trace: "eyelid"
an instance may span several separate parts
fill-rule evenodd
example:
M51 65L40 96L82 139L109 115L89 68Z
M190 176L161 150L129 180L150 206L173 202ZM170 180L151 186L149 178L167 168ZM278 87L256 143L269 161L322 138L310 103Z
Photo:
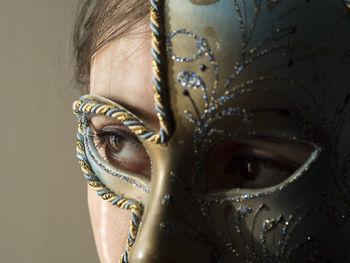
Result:
M116 126L118 125L126 127L128 126L126 126L115 118L103 115L98 114L88 117L88 119L89 123L94 125L95 128L101 129L106 126ZM160 129L158 118L155 114L155 116L152 115L151 117L147 115L147 116L143 118L139 118L133 114L126 111L125 113L139 121L146 129L147 130L156 132ZM142 116L139 117L143 117L143 114Z
M245 148L247 149L243 149L243 152L240 152L239 155L243 155L245 154L249 156L251 155L260 160L265 161L272 161L277 162L290 167L297 167L301 165L303 163L298 163L294 160L287 158L284 156L278 153L266 150L267 149L256 148L249 145Z
M133 144L134 147L139 148L143 148L142 144L138 139L134 133L133 133L129 130L121 125L109 126L104 127L100 130L96 128L95 128L92 123L91 126L94 130L95 131L92 135L92 137L98 140L96 146L97 149L101 147L108 141L107 137L112 136L116 136L120 138L125 142L129 142L129 143Z
M128 130L124 127L120 125L116 125L118 126L107 126L103 128L100 130L95 129L106 136L116 135L132 141L138 141L137 137L132 132Z
M289 171L283 180L286 180L296 172L299 168L303 166L317 148L311 144L273 137L253 136L244 136L236 138L224 140L215 145L208 153L206 170L207 176L206 191L210 192L227 191L227 189L244 188L257 188L252 186L246 187L249 183L242 182L232 178L232 174L226 171L233 165L251 159L256 162L269 164L278 169ZM279 184L275 182L268 185L257 187L260 189Z
M313 145L306 143L296 141L292 141L287 139L272 137L255 136L253 137L248 137L242 138L232 143L244 145L249 146L256 149L260 154L264 154L267 158L271 158L273 153L280 158L282 162L290 162L295 165L302 165L310 156L312 152L316 149Z
M149 157L147 152L145 148L142 143L135 134L124 125L120 123L113 125L107 125L97 128L90 120L90 139L93 144L96 151L97 156L98 156L110 165L120 170L119 172L133 173L134 174L141 175L144 177L151 178L151 169ZM118 153L114 155L110 148L109 142L108 140L113 136L120 138L124 143L124 144ZM127 145L130 145L132 150L130 152L136 155L130 156L115 156L121 154Z
M91 126L96 130L102 130L106 127L119 127L129 131L132 132L132 131L127 128L124 124L113 118L111 118L101 115L95 115L88 119L88 121L90 126Z

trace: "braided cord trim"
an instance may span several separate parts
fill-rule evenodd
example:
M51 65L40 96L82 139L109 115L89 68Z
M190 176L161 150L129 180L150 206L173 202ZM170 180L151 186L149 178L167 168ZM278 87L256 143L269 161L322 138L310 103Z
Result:
M96 101L78 100L73 103L73 110L75 114L87 113L103 115L114 118L128 127L133 132L142 139L158 144L164 144L169 140L170 127L171 121L170 123L169 105L165 104L167 100L167 93L164 87L164 75L163 72L165 67L163 61L165 58L162 56L163 50L161 22L161 10L160 6L164 0L151 0L151 25L150 23L152 34L152 54L154 93L155 106L160 125L159 133L148 129L136 118L123 109L111 105L100 103Z
M151 0L151 25L150 25L152 33L152 52L153 60L152 58L153 68L153 80L154 86L153 86L155 102L155 107L157 111L157 115L160 122L160 132L159 132L161 144L165 143L169 137L170 125L169 110L164 103L167 99L166 92L164 88L164 78L162 78L162 69L164 69L164 55L162 58L162 44L162 29L160 25L162 24L161 6L165 0Z
M160 135L157 133L146 128L143 123L123 109L113 106L99 103L99 102L87 100L78 100L73 103L73 109L74 113L78 115L83 113L103 115L114 118L126 126L136 135L145 140L150 141L154 143L160 143Z
M151 0L151 24L152 38L153 74L155 105L157 111L157 115L160 122L160 131L157 133L146 128L142 122L123 109L110 105L100 103L96 101L86 100L78 100L73 103L73 110L78 118L78 128L76 148L77 154L82 171L89 184L97 193L101 198L120 208L126 209L131 211L131 216L127 242L123 254L119 260L119 263L128 263L128 254L135 241L139 226L143 210L141 204L137 201L118 196L104 185L94 173L87 159L84 143L83 123L81 119L82 114L96 114L103 115L114 118L125 125L134 133L142 139L158 144L162 144L166 143L169 137L169 130L170 125L168 109L164 103L166 100L166 93L163 87L162 68L163 68L162 57L162 34L160 25L162 24L161 17L161 10L160 5L164 0Z
M78 159L85 178L87 179L88 183L97 193L102 199L111 202L111 204L119 208L126 209L131 211L131 216L129 229L127 242L126 243L126 247L123 254L119 260L119 263L128 263L128 254L135 240L139 225L142 214L142 208L141 204L134 200L123 198L125 197L118 196L104 185L94 173L87 159L84 144L83 128L83 124L80 120L78 123L78 128L76 148L77 154Z

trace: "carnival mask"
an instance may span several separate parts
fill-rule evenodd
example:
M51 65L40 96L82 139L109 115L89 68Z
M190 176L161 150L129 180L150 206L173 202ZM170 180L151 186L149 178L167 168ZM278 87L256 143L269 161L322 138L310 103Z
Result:
M121 262L313 262L344 262L350 259L350 178L350 144L348 139L350 131L350 9L344 0L163 0L151 0L151 23L153 51L155 105L160 123L159 131L152 130L135 115L117 103L98 96L86 95L72 105L79 120L77 151L84 176L101 197L119 207L131 210L132 215L126 248ZM132 139L124 134L114 135L114 144L122 139L128 144L138 139L143 145L139 150L150 159L152 169L150 178L142 169L127 169L109 161L99 151L91 118L101 114L118 122L124 131L135 135Z

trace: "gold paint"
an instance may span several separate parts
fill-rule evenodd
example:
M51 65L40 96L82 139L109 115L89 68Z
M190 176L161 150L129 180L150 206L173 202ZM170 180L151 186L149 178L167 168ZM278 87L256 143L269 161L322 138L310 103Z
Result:
M83 126L82 122L79 121L78 124L78 132L81 134L83 134Z
M99 182L93 181L89 181L88 184L92 187L97 188L102 186L103 185Z
M77 145L77 149L82 150L80 151L84 151L84 147L83 143L79 140L77 140L76 145Z
M157 115L160 121L164 122L163 116L159 113L157 113Z
M110 110L115 108L113 106L105 105L103 106L102 106L95 112L98 114L106 115L105 114Z
M160 134L157 134L153 136L148 140L156 144L158 144L160 141Z
M126 201L126 199L122 199L118 202L117 203L116 205L119 207L121 207L125 205Z
M153 59L152 60L153 67L156 73L159 74L160 72L157 61Z
M124 112L125 113L116 112L118 113L113 114L112 117L117 119L117 120L122 122L130 120L134 120L135 119L128 114Z
M136 236L137 228L138 227L134 225L132 220L130 220L130 233L131 233L133 238L137 237Z
M153 76L157 79L158 82L162 81L161 80L159 75L161 74L157 74Z
M142 128L138 128L134 130L133 128L133 132L137 135L141 135L147 132L147 131L143 126Z
M141 209L140 206L136 205L138 204L133 204L131 205L130 205L129 209L132 210L136 210L134 212L139 216L140 216L139 213Z
M157 91L156 86L153 86L154 95L156 100L159 102L163 101L162 100L162 99L159 93L158 94L158 89Z
M117 118L120 122L122 122L128 121L135 120L129 116L125 115L123 115Z
M74 103L74 108L77 112L78 111L80 106L82 103L82 101L80 100L76 101Z
M82 110L83 112L87 112L87 113L91 112L91 109L98 104L95 102L91 102L93 103L89 103L84 106Z
M156 46L159 46L160 44L155 33L153 31L152 33L152 37L153 41Z
M107 200L108 200L114 197L115 196L111 193L109 193L104 195L103 194L102 199Z
M81 160L79 160L79 163L82 169L91 170L90 165L85 162Z
M84 146L79 139L78 141L77 139L77 143L76 148L77 152L81 154L81 155L85 155L85 151Z
M136 238L137 230L138 229L134 229L135 227L132 223L131 221L130 224L130 233L132 238L135 239Z
M152 6L151 9L151 14L152 18L155 18L153 19L158 20L160 17L159 13L157 12L156 11Z
M211 5L216 3L220 1L221 0L190 0L190 2L194 5L202 6L205 5Z

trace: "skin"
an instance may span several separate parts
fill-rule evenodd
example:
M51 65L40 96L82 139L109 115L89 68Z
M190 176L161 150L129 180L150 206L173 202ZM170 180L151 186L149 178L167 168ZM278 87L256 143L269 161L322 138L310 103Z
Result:
M119 39L114 40L96 54L92 59L90 92L110 99L116 101L125 107L129 109L151 127L158 128L158 122L154 105L152 85L152 63L150 50L151 48L151 40L148 27L148 23L138 25L126 35ZM125 247L129 225L130 212L111 205L96 195L95 191L88 187L88 201L92 225L97 248L101 262L106 263L115 262L123 252Z
M136 26L134 30L114 41L96 54L92 59L91 82L91 93L103 96L117 102L137 115L150 127L157 128L157 121L153 98L152 85L151 44L147 21L143 24ZM267 159L289 164L291 160L297 165L286 173L286 178L307 159L313 149L309 149L305 146L292 145L282 141L269 139L264 141L257 137L249 136L250 137L219 144L212 148L209 157L202 165L206 165L207 192L218 191L224 189L247 188L254 186L258 188L274 185L280 181L273 181L266 182L265 178L258 178L258 184L250 185L244 177L236 177L237 181L232 182L232 176L244 174L248 169L244 165L246 156L262 155ZM209 258L206 253L201 253L204 247L200 247L197 251L192 250L191 240L187 239L188 244L161 232L158 221L169 218L180 224L186 224L191 218L185 216L176 218L170 213L175 206L168 209L161 207L159 202L161 195L153 194L162 191L164 185L161 180L165 178L166 172L153 175L152 181L159 184L153 184L150 197L147 201L137 238L130 255L131 262L192 262L198 256L202 262L208 262ZM112 206L98 197L95 192L89 189L89 203L91 218L100 259L102 263L115 262L123 252L129 226L130 215L128 211L122 210ZM306 189L309 178L305 178L304 183L294 188L294 199L287 199L276 200L277 206L272 202L267 206L258 208L271 208L271 215L275 216L280 213L286 217L290 208L295 209L295 203L310 195ZM284 123L292 125L296 120L290 122L283 116L275 116L277 120L273 119L263 118L261 124L263 130L271 131L270 124L277 124L278 127ZM215 225L226 231L232 224L223 225L219 217ZM262 98L261 110L269 110L271 98L265 103ZM270 161L263 170L269 176L273 166ZM170 188L171 193L176 195L187 189L180 186L178 191L171 191L177 187ZM260 233L253 231L254 224L252 224L252 233L251 238L259 238ZM321 143L329 138L322 133L319 138ZM302 24L297 24L297 35L300 30L305 33ZM282 100L280 105L276 103L271 103L278 107L283 105ZM224 262L233 262L231 260L225 257ZM226 220L230 218L220 215L222 219ZM191 204L190 197L184 200ZM195 214L196 221L202 219ZM205 34L212 35L212 32L206 31ZM319 175L315 173L316 179L319 180ZM210 236L204 231L204 237ZM186 204L184 208L192 208ZM293 41L288 47L293 47ZM294 71L300 73L303 77L302 71ZM319 237L323 235L318 230ZM253 99L260 99L253 95ZM248 109L250 103L247 98ZM280 124L278 118L283 119ZM191 19L190 15L184 18ZM255 166L250 165L253 171ZM243 109L246 104L242 102ZM318 227L317 220L314 225ZM307 50L300 53L306 54ZM253 213L258 216L258 211ZM272 29L276 29L274 23ZM214 35L209 37L215 39ZM299 101L294 101L297 105ZM311 119L311 124L315 125ZM185 148L184 153L188 153ZM303 101L300 106L304 105ZM235 126L240 129L239 125ZM245 158L242 154L246 154Z
M99 95L117 102L142 119L146 125L155 130L159 128L159 124L154 105L154 96L152 88L153 84L152 79L151 35L148 28L148 21L136 26L126 35L111 42L92 57L91 78L90 94ZM129 227L130 211L120 209L103 200L89 186L88 191L88 201L95 240L101 263L114 263L124 251ZM232 144L227 154L222 155L224 143L216 151L222 154L213 154L214 157L209 159L208 164L209 173L215 176L208 179L208 190L221 189L233 182L231 173L226 175L225 171L221 171L218 167L224 167L232 161L232 150L245 152L244 147L253 148L252 152L260 152L255 149L265 149L271 159L276 159L275 153L284 153L284 157L300 165L306 160L313 149L302 145L294 145L285 141L257 138L245 141L240 140L240 144ZM95 127L102 127L110 123L104 118L96 118L91 121ZM242 143L246 146L241 147Z
M99 95L117 102L138 116L148 126L156 130L160 127L154 106L154 100L152 76L151 37L148 27L148 21L136 26L126 35L111 42L93 56L91 64L90 89L91 94ZM88 201L92 226L101 263L114 263L123 253L126 243L129 226L130 212L111 205L99 197L92 188L88 187ZM254 148L266 149L270 152L284 152L288 159L300 164L306 160L312 150L300 145L293 145L285 142L269 140L265 141L261 139L250 140L246 142L240 141ZM232 178L230 174L226 178L225 171L220 171L219 167L223 167L231 161L231 157L226 159L220 154L214 154L217 159L211 158L208 163L209 174L213 174L216 176L208 179L209 190L221 189L223 185L230 185ZM110 124L106 118L101 117L92 120L94 127L101 127ZM233 148L240 152L240 147L231 146L229 150L231 153ZM223 151L219 148L218 152Z

